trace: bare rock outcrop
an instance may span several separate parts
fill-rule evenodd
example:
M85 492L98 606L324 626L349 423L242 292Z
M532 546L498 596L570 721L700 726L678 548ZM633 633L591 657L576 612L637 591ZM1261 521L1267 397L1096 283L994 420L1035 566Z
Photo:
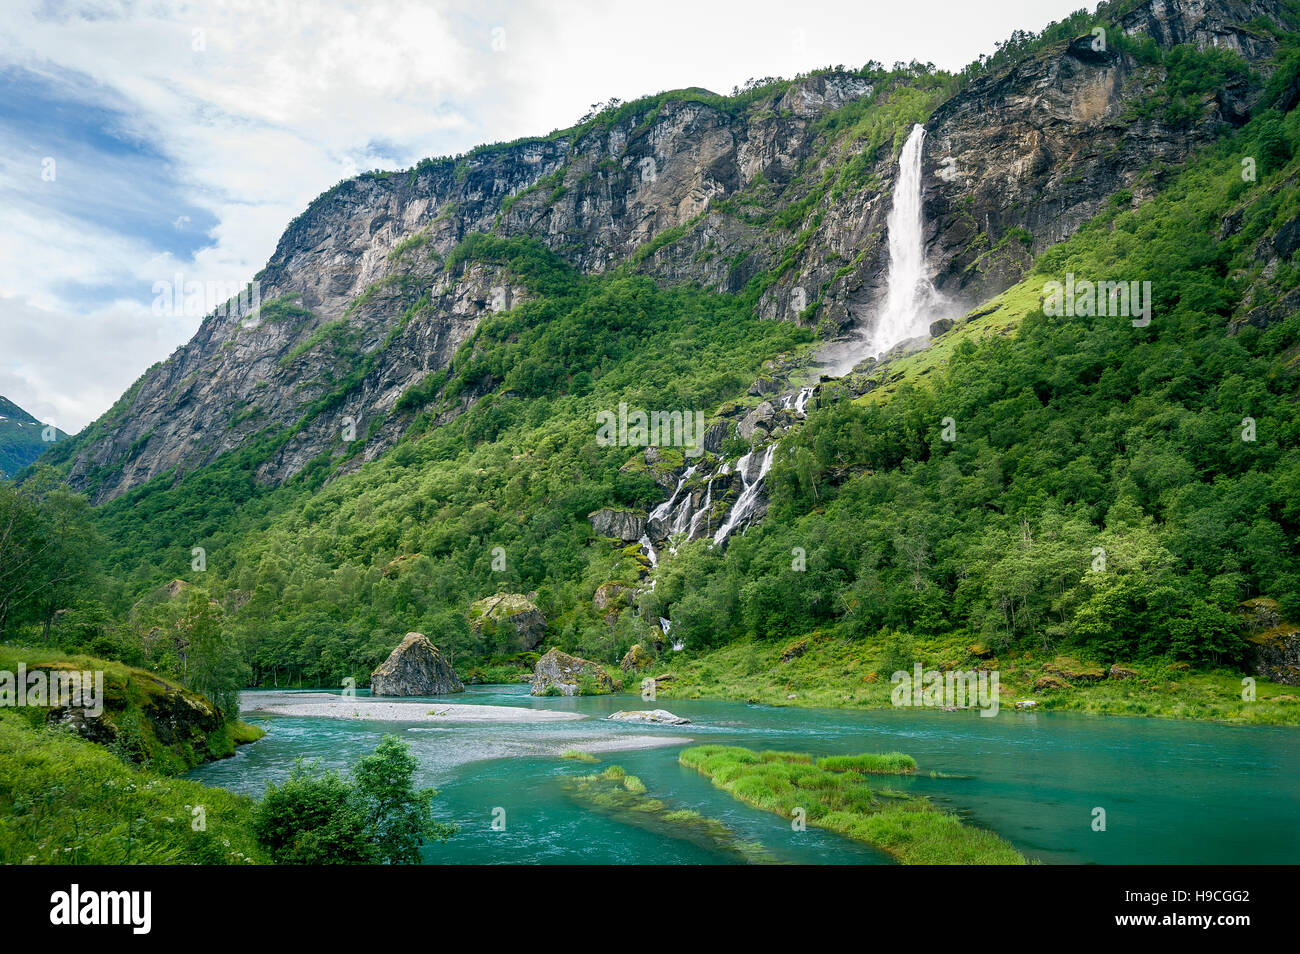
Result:
M378 696L432 696L464 691L464 686L451 666L424 634L408 633L401 643L371 675L371 694Z

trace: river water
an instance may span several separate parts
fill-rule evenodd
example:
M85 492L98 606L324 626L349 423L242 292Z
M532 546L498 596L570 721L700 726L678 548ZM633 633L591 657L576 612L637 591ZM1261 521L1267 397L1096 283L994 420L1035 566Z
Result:
M976 711L834 710L756 706L737 702L672 700L656 703L695 723L684 727L648 727L603 721L609 711L654 707L633 696L533 698L524 685L476 687L436 702L522 706L578 712L589 718L551 723L370 723L353 720L245 715L269 734L229 759L201 766L187 777L259 797L268 782L286 779L298 757L318 761L321 766L346 770L390 732L407 740L421 764L420 783L437 787L436 815L461 827L454 840L424 850L429 863L722 863L733 859L692 843L591 813L565 794L563 779L615 764L642 778L651 796L723 821L745 840L761 842L779 861L832 864L889 863L871 848L816 829L793 831L788 820L743 805L676 761L688 741L827 754L903 751L917 758L917 777L882 779L880 784L926 794L975 825L998 832L1029 857L1046 863L1161 864L1295 863L1300 856L1300 729L1001 710L995 718L980 718ZM600 754L599 766L558 759L559 751L651 735L680 737L680 745ZM1095 808L1105 809L1106 831L1093 831ZM246 708L265 695L245 693ZM931 771L959 777L930 779Z

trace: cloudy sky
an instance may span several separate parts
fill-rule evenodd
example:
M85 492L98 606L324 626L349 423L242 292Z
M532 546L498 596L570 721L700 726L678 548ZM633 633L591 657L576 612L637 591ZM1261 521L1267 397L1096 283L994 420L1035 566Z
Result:
M227 288L246 282L266 263L284 226L318 193L359 170L408 167L423 157L459 153L479 143L544 133L571 124L595 103L693 85L724 92L752 77L789 75L827 65L916 59L957 70L1018 27L1036 30L1085 4L1078 0L914 0L904 3L869 0L655 0L467 0L131 2L127 0L6 0L0 39L0 394L71 433L102 414L149 365L164 359L196 331L202 314L157 314L155 284L181 278Z

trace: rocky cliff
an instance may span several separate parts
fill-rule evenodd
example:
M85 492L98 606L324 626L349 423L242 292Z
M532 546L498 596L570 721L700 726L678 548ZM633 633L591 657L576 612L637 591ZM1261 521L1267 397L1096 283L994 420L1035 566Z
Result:
M401 398L415 388L431 389L485 315L510 307L528 294L500 269L454 254L468 235L486 232L537 239L585 273L625 268L749 297L761 316L816 325L826 336L871 323L887 265L885 230L897 148L911 123L924 122L928 254L940 291L966 304L977 302L1017 281L1035 253L1070 234L1120 189L1136 204L1152 189L1152 165L1177 161L1225 124L1241 123L1252 107L1245 78L1232 75L1173 110L1161 97L1165 68L1157 52L1181 43L1231 50L1257 65L1275 44L1262 24L1285 16L1281 0L1148 0L1115 17L1111 43L1098 50L1091 34L1045 46L962 82L920 70L832 70L723 97L691 89L619 105L548 137L480 148L457 159L427 160L408 172L366 174L333 187L289 225L257 283L261 307L242 301L205 319L193 340L146 373L106 416L51 456L75 485L103 502L166 472L185 473L232 451L247 452L262 482L283 483L316 460L349 471L394 445L421 405Z

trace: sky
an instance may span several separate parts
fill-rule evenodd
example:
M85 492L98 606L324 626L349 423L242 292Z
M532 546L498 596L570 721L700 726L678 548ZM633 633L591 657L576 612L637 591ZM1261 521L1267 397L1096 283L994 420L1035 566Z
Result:
M954 71L994 47L1014 29L1037 30L1086 4L1080 0L889 0L742 0L512 0L292 0L211 0L205 3L110 0L5 0L0 25L0 393L45 422L74 433L106 411L142 373L191 338L206 312L248 282L269 258L284 227L319 193L362 170L408 168L423 157L459 154L480 143L506 141L571 125L596 104L695 85L723 93L753 77L788 76L825 66L918 60ZM208 295L188 302L169 292L198 281Z

